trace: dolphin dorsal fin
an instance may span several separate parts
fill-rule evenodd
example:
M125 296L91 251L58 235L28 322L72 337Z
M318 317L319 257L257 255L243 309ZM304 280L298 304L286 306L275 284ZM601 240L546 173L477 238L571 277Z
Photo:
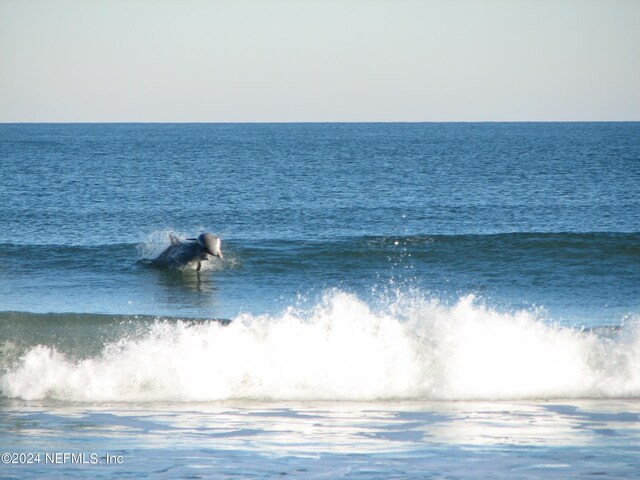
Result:
M177 245L181 243L180 239L176 236L175 235L170 233L169 236L170 241L171 245Z

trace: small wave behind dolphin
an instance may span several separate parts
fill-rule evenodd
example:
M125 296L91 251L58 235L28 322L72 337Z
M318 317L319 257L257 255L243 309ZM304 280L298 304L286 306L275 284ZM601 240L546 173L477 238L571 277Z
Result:
M549 322L534 311L499 312L476 302L470 295L449 306L419 295L403 295L381 307L373 307L354 295L336 290L327 292L322 300L305 311L290 307L276 315L239 315L226 326L216 321L155 321L149 328L129 332L105 343L98 353L74 357L59 346L43 344L28 347L9 365L4 365L0 380L0 395L11 398L80 401L218 401L240 399L275 401L288 400L339 400L422 399L475 400L577 398L640 398L640 330L637 317L621 328L589 330L562 327Z

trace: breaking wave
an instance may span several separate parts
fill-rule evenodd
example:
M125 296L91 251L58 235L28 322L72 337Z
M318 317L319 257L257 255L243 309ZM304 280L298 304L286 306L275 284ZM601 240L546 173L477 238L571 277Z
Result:
M418 295L401 297L377 309L355 296L341 291L331 291L317 304L304 312L291 307L276 316L239 315L227 325L216 321L181 321L159 320L143 331L123 333L118 339L106 342L98 352L80 357L53 345L31 345L11 362L6 361L0 376L0 395L11 398L98 402L107 401L219 401L235 399L265 400L337 400L434 399L438 400L584 398L640 398L640 329L635 321L618 329L587 330L567 328L550 323L532 311L500 312L477 303L471 295L450 306Z

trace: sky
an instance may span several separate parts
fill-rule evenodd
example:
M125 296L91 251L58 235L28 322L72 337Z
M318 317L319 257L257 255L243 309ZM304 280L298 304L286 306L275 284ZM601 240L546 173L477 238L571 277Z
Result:
M0 122L312 122L335 121L640 121L640 0L0 0Z

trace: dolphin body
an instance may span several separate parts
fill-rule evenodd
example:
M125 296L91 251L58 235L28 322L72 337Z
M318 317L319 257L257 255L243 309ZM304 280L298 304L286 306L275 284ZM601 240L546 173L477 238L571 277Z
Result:
M184 271L185 267L191 269L195 267L196 272L201 270L201 262L207 260L212 256L223 258L220 246L221 242L219 238L210 233L204 233L193 239L181 240L174 235L169 234L169 238L171 243L160 255L150 262L155 265Z

